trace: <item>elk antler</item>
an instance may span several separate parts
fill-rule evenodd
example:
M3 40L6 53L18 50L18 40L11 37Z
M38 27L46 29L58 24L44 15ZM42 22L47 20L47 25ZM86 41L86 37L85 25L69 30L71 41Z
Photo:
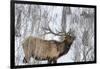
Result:
M62 36L63 35L63 32L60 32L56 29L56 31L57 31L56 33L51 30L51 28L49 26L48 27L42 27L43 28L43 30L46 30L47 32L45 32L45 34L50 34L51 33L51 34L57 35L57 36ZM57 32L58 32L58 33Z

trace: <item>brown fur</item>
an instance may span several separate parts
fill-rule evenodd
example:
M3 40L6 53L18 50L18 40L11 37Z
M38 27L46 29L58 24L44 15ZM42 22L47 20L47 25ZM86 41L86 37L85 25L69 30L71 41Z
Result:
M69 50L72 43L74 39L75 38L71 38L73 37L67 35L64 40L63 42L58 42L54 40L44 40L30 36L24 40L23 44L23 48L25 56L23 62L27 63L29 61L30 57L32 57L38 60L48 60L48 63L56 63L58 58L63 55L67 53Z

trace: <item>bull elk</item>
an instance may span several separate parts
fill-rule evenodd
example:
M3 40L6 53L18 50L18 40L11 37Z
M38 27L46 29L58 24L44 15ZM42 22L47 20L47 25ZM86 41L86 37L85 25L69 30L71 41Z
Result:
M28 63L31 57L35 58L37 60L48 60L48 64L55 63L57 63L57 59L62 56L68 53L69 49L70 49L71 45L73 42L75 38L76 37L69 35L68 33L64 35L64 40L61 42L59 42L55 40L45 40L31 36L30 36L24 40L23 45L22 43L23 47L23 48L25 56L23 60L24 63ZM49 29L49 32L50 30L53 34L57 35L59 35L53 32Z

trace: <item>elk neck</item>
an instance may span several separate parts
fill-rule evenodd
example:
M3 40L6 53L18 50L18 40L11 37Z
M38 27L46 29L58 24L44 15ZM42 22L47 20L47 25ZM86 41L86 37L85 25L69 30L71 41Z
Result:
M68 43L67 40L64 40L63 44L64 42L64 54L68 52L70 48L72 43Z
M70 43L69 44L68 40L65 40L58 45L58 49L60 52L59 57L65 54L67 54L71 46L72 42Z

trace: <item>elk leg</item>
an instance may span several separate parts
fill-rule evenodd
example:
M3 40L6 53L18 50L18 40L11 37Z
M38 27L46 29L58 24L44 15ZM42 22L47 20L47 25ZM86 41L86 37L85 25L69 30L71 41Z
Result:
M58 62L55 60L53 60L53 64L56 64Z
M25 58L24 56L23 63L27 63L27 60Z
M48 64L51 64L52 62L52 60L48 60Z
M23 63L29 63L30 57L25 56L23 60Z
M57 59L55 57L52 61L53 64L56 64L57 63Z

